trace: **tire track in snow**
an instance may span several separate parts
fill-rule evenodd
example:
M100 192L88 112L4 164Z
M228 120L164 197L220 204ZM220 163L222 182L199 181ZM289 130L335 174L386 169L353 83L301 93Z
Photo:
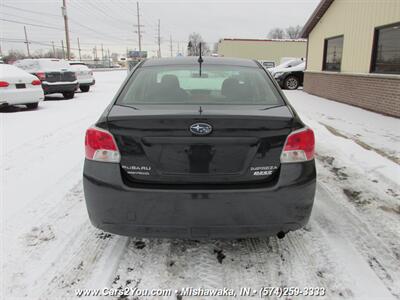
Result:
M166 287L176 289L184 287L202 288L235 288L238 292L240 287L252 287L258 289L264 286L276 286L325 287L337 296L347 297L352 294L342 286L340 279L332 281L329 276L318 276L323 270L322 265L334 273L334 277L340 277L340 271L336 272L330 268L334 263L327 264L325 256L330 256L329 249L321 246L325 241L319 241L319 244L310 238L310 232L296 232L289 235L281 241L274 237L263 239L248 239L229 241L210 241L150 240L144 249L139 250L134 247L134 242L120 263L120 267L116 276L118 283L112 286L116 288L126 286L120 284L127 281L139 282L138 287L145 288ZM213 252L215 247L223 250L226 257L220 265ZM153 264L156 258L163 259L163 263ZM323 255L323 258L316 262L315 255ZM174 262L173 266L169 266L172 259ZM149 273L143 270L152 270Z
M337 261L341 263L348 276L355 278L360 277L364 282L361 286L358 280L353 286L356 295L369 298L386 298L390 299L395 298L399 299L400 279L400 273L398 267L399 262L381 240L374 235L369 229L369 225L361 220L359 217L340 205L339 199L335 199L334 195L329 192L329 187L322 183L319 183L317 191L317 195L320 200L314 208L315 212L314 219L320 226L328 240L328 242L334 249L333 257L336 257ZM378 269L371 261L372 257L379 265Z
M115 236L110 234L106 234L96 229L87 221L82 226L79 231L81 234L77 232L77 236L69 244L60 255L53 263L51 269L46 271L41 278L47 286L38 286L37 291L40 292L40 299L75 298L75 289L82 288L87 288L91 277L99 274L94 273L101 261L109 258L105 253L112 256L117 254L110 252L109 249L115 249L116 245L121 243L123 245L126 238ZM109 273L113 272L113 266L109 266ZM107 273L103 273L102 276L107 277Z
M44 209L37 211L31 207L32 216L25 218L31 222L22 226L14 228L7 234L17 233L16 243L23 243L31 225L35 224L40 228L47 224L51 226L54 238L50 240L41 242L32 246L12 247L18 250L9 254L9 258L4 268L10 276L9 288L7 294L13 296L22 294L31 298L50 299L69 297L73 297L75 288L79 287L86 288L85 283L92 277L97 265L104 259L104 255L110 248L114 248L126 238L105 234L93 227L88 220L86 208L83 202L83 194L81 180L63 197L53 198L53 192L48 197L55 202ZM43 208L43 203L38 206ZM107 255L115 255L113 252Z
M93 118L93 116L85 116L81 118L67 123L66 123L50 132L44 134L40 136L36 137L10 149L3 155L7 161L13 160L14 162L13 157L18 157L18 166L25 162L30 160L25 158L27 153L26 149L30 150L29 152L37 153L45 149L44 145L51 143L51 139L59 139L59 136L64 136L65 133L75 133L74 130L75 127L80 127L82 123L87 123L88 120ZM65 140L62 141L65 143ZM21 158L23 159L21 162Z
M229 241L216 241L152 240L146 240L145 249L136 249L135 238L131 240L130 245L121 261L117 274L118 282L115 287L125 281L134 281L139 288L170 288L177 289L185 287L221 288L225 287L234 288L247 287L278 286L323 287L327 288L327 299L335 298L352 299L381 297L393 298L388 287L384 284L385 278L380 278L364 258L353 239L346 236L349 231L357 235L372 234L367 232L357 232L354 228L362 226L352 221L353 216L341 211L341 205L333 195L322 192L323 187L318 186L318 190L315 207L310 223L306 229L290 233L282 241L274 237L262 239L248 239ZM219 265L214 252L215 248L222 249L225 259ZM371 253L378 242L369 237L365 242L373 243ZM385 264L381 262L381 257L376 259L383 269ZM364 280L369 284L365 287ZM391 284L398 284L394 280Z
M352 280L360 280L356 276L368 274L367 278L374 280L371 287L375 288L380 286L378 277L374 278L365 268L370 268L365 260L351 267L350 277L345 275L348 271L334 245L339 236L339 241L345 239L351 245L341 246L346 252L360 256L352 244L353 240L341 236L344 231L352 231L361 225L352 223L353 216L338 217L336 211L343 215L338 201L330 194L320 194L320 187L309 229L289 233L285 239L279 241L274 237L263 239L248 239L236 241L204 241L200 242L173 240L143 240L145 245L144 249L139 249L141 240L130 239L127 247L121 246L125 253L119 262L119 267L116 272L111 268L108 278L116 279L114 284L109 283L104 286L151 288L159 287L170 288L175 281L177 290L181 287L205 287L214 288L248 286L324 286L329 290L331 295L346 298L359 295L359 287L351 285ZM86 221L71 234L66 232L72 239L66 241L58 256L52 258L46 268L42 268L41 274L36 274L40 280L27 290L33 295L48 286L41 298L48 299L74 295L72 290L79 287L87 288L86 283L99 275L93 273L100 260L106 261L112 253L110 249L121 242L112 242L114 237L107 242L97 242L93 237L98 231L90 225L85 212L82 220ZM226 257L219 265L214 252L215 247L221 249ZM76 200L82 198L82 191L76 187L71 190L72 198ZM51 216L51 220L59 220L60 212L45 211L43 216ZM333 214L332 219L327 219L325 214ZM338 220L345 221L344 225L337 225ZM322 246L325 244L331 245L332 249ZM379 294L386 295L378 288ZM76 215L76 211L69 212Z

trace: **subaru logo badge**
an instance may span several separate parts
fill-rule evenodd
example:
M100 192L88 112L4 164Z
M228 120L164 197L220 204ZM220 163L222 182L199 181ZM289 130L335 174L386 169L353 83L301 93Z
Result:
M207 135L211 133L212 131L212 126L206 123L195 123L190 126L190 132L196 135Z

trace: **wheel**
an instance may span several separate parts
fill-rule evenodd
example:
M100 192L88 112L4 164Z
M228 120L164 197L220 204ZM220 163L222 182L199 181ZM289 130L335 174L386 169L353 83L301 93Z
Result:
M285 89L294 90L298 88L299 86L299 79L297 77L293 76L289 76L285 79L284 83L284 87Z
M88 86L80 86L80 90L83 92L88 92L90 90L90 86L86 85Z
M74 91L72 92L66 92L62 93L65 99L70 99L74 98L75 91L74 93Z
M27 108L30 109L37 109L38 108L38 104L39 104L37 101L36 103L32 103L26 104Z

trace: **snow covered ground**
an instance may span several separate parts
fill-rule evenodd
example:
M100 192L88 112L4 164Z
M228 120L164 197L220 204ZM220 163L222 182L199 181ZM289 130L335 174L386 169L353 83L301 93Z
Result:
M37 111L15 108L1 114L1 229L2 254L1 291L2 299L43 299L76 298L75 290L81 288L166 288L179 289L183 287L224 288L254 287L258 289L264 286L325 287L326 297L315 297L321 299L400 299L400 141L400 120L306 94L302 90L285 92L304 121L315 130L317 141L318 186L315 204L310 222L305 229L288 234L285 239L270 238L229 241L192 241L128 238L105 233L92 227L88 219L82 191L83 141L85 129L93 123L108 104L126 75L126 71L95 72L96 84L91 92L77 94L75 99L58 101L56 97L42 103ZM291 297L297 300L310 297ZM174 294L167 299L178 299Z

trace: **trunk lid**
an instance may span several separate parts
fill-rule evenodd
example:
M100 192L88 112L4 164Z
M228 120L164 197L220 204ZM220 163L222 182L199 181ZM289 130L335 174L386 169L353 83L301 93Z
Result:
M138 182L168 183L172 184L183 183L220 183L255 182L273 178L279 169L281 152L287 136L293 128L293 117L288 107L284 106L267 109L261 106L245 106L209 105L201 107L194 105L170 105L165 107L158 105L137 106L136 108L115 105L109 113L107 121L108 130L114 135L121 154L121 170L127 179ZM206 124L212 126L212 131L206 135L197 135L190 131L190 127L195 124Z
M72 82L76 80L76 77L74 72L70 71L48 71L50 72L45 72L46 76L46 81L49 82Z

